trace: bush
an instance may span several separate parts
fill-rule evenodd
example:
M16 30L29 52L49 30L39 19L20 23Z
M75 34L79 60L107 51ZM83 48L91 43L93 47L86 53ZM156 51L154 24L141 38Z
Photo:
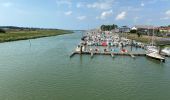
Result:
M137 33L137 30L130 30L130 33Z
M5 30L1 29L0 28L0 33L6 33Z

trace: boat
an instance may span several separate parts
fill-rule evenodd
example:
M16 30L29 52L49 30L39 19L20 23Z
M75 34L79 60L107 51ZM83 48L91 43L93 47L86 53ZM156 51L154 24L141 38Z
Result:
M125 49L123 49L122 48L121 53L127 53L129 51Z
M168 47L165 48L160 52L166 55L170 56L170 48Z
M75 51L78 52L80 52L80 45L78 45Z
M162 62L165 62L165 58L161 56L158 52L154 52L146 54L146 56L151 58L154 59L158 60Z
M159 51L156 46L148 46L146 47L147 53L158 52L159 52Z
M153 32L151 45L147 46L146 47L147 53L151 53L156 52L158 53L159 51L157 47L155 46L154 45L154 26L153 28Z
M147 49L147 53L146 56L151 58L154 59L158 60L162 62L165 62L165 58L159 54L159 51L156 46L153 45L153 39L154 33L154 29L153 27L153 32L152 41L152 45L151 46L147 46L146 51Z

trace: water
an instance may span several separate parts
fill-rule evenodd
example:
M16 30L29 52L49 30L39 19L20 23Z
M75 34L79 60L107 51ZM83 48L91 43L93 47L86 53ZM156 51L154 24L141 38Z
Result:
M134 59L127 57L118 56L113 59L109 56L95 56L91 59L90 55L82 55L84 56L77 55L70 59L69 56L73 50L79 42L81 35L78 31L74 34L65 35L31 40L31 47L28 40L14 42L4 43L0 43L0 100L168 100L170 97L170 60L168 57L165 64L158 61L152 60L145 57L138 57Z

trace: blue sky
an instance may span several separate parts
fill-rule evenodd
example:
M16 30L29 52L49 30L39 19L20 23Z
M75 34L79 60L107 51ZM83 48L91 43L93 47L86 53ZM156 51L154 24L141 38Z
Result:
M144 24L145 25L169 25L170 23L170 0L0 0L0 25L3 26L7 26L8 25L13 26L36 27L49 28L72 29L85 29L98 27L102 24L116 24L120 26L125 25L131 26Z

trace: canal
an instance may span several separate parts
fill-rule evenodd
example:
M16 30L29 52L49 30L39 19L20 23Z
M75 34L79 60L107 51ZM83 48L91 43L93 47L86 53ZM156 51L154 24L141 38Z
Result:
M35 39L30 40L26 40L13 42L1 43L0 46L0 99L3 100L162 100L168 100L170 97L170 58L166 58L166 63L161 63L157 61L144 57L136 57L136 60L129 57L118 56L113 59L109 56L95 56L91 59L90 55L82 55L84 56L77 55L70 59L69 56L75 48L79 42L82 35L78 30L74 34L70 34L58 36Z

